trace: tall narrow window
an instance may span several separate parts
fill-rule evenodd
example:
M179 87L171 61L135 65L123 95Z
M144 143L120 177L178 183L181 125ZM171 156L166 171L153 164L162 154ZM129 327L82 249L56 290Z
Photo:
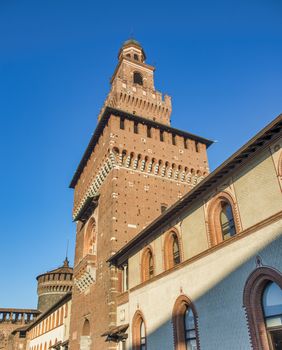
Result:
M175 134L172 134L172 144L175 145L176 145L176 138Z
M147 126L147 137L150 138L151 138L151 126Z
M124 122L124 118L120 118L120 129L124 130L125 127Z
M196 152L199 152L199 145L198 141L195 141L195 148Z
M166 236L164 244L165 264L165 268L168 269L172 268L177 265L181 262L181 257L180 244L178 236L176 232L172 231L166 235Z
M138 72L134 72L133 77L133 81L134 83L139 85L143 85L143 80L142 75Z
M184 148L187 149L188 149L188 140L185 138L183 139L184 143Z
M148 270L149 274L149 278L152 278L154 274L154 270L153 257L151 253L149 256L149 264L148 262L149 268Z
M142 256L141 270L142 276L141 275L142 279L143 282L150 279L154 276L154 263L153 254L151 248L149 248L149 247L145 249Z
M187 296L181 294L177 299L174 306L172 316L174 335L174 340L175 350L199 350L199 339L197 325L197 316L196 311L194 306Z
M187 350L195 350L197 349L196 338L196 333L195 320L193 310L189 307L187 307L185 312L184 319L185 337L185 341Z
M140 350L146 350L146 334L144 321L142 319L140 326Z
M90 324L88 319L85 319L84 322L82 329L82 332L80 338L80 349L90 350L91 341L90 332Z
M88 254L95 254L95 250L96 234L96 222L94 218L90 218L90 219L87 225L84 238L84 256Z
M173 237L173 260L174 266L180 263L180 254L178 238L176 234L174 234Z
M227 239L231 237L236 234L236 232L234 220L231 206L229 203L225 202L221 202L220 222L221 226L223 240Z
M132 321L132 336L133 350L146 350L147 346L146 332L146 328L144 318L142 313L139 309L135 314Z
M134 133L137 134L138 134L138 123L136 122L134 122Z
M160 141L163 142L164 140L164 133L161 129L160 131Z

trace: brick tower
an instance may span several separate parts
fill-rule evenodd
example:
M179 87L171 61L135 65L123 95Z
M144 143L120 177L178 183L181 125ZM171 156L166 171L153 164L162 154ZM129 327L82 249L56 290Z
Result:
M105 262L109 257L137 234L164 210L179 199L209 173L208 167L206 149L212 142L207 139L170 127L171 101L170 97L155 90L154 83L154 67L145 63L145 52L136 40L128 40L123 45L118 55L118 63L111 80L111 89L98 117L98 124L72 180L70 186L74 191L73 218L77 223L73 297L70 336L70 346L71 350L84 349L116 349L115 343L106 343L101 334L115 326L116 320L115 298L119 292L118 273Z

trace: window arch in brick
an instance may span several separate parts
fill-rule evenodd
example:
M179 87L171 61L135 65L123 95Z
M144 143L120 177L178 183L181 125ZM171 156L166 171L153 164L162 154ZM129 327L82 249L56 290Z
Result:
M90 323L88 319L85 319L83 324L82 331L80 339L80 349L90 350L91 343L90 330Z
M94 218L91 218L87 226L84 238L84 256L88 254L94 254L95 252L96 234L96 222Z
M147 338L146 325L144 317L141 311L137 310L135 314L132 321L132 340L133 350L146 350L147 348Z
M277 270L267 267L259 267L249 276L244 289L243 302L246 312L247 319L252 348L254 350L274 350L281 349L282 343L282 328L281 315L280 320L281 324L277 323L277 318L275 315L279 317L279 313L281 313L281 307L280 303L282 298L282 274ZM274 297L274 302L269 302L268 298L271 298L271 293L274 292L268 289L273 287L276 294ZM269 304L273 305L269 310Z
M193 349L198 350L200 349L199 345L198 324L198 317L194 306L190 300L186 295L180 295L177 299L174 306L172 315L174 338L174 346L175 350L182 350Z
M181 262L182 258L181 242L180 239L178 232L174 229L173 229L166 235L164 244L164 248L165 268L169 269L177 265Z
M221 192L216 196L212 199L208 207L208 224L210 236L210 242L212 246L213 246L231 237L240 232L241 228L239 213L237 205L234 199L229 193L225 192Z
M154 270L154 261L153 252L151 248L152 247L147 247L143 252L141 260L141 278L142 282L146 281L150 279L154 276L155 271Z

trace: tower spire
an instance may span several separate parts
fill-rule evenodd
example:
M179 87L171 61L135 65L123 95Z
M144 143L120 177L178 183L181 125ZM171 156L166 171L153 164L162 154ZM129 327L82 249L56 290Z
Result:
M170 126L170 117L172 109L170 96L164 95L155 89L154 82L154 75L155 67L146 63L146 54L141 44L136 39L128 39L123 44L118 55L118 64L111 79L111 90L107 97L103 107L98 117L100 119L106 106L112 107L145 118Z

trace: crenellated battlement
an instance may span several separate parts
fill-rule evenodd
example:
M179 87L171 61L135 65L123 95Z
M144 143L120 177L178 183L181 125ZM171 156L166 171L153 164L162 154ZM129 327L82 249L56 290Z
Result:
M35 320L36 318L40 313L40 311L33 309L26 309L6 308L0 308L0 323L8 323L20 325L24 325L29 323Z
M125 111L132 114L136 114L161 123L163 124L170 125L170 117L172 110L171 97L158 91L153 90L149 87L142 86L130 83L125 80L118 78L116 78L113 83L110 93L109 93L99 114L98 119L99 121L107 106Z

